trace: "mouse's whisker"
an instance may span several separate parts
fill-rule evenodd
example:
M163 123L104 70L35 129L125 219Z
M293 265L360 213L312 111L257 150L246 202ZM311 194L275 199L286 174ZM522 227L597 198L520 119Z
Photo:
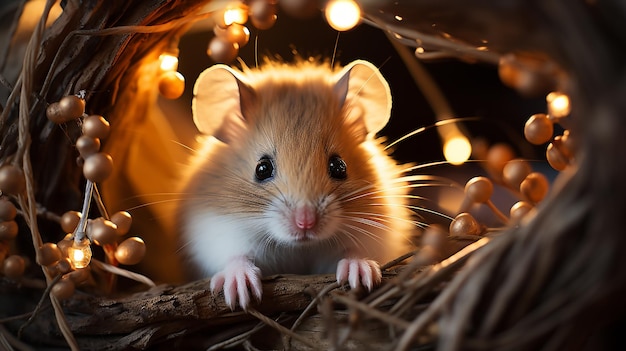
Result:
M352 232L349 227L349 225L345 225L347 228L340 231L340 233L345 234L341 237L344 237L348 239L355 247L359 247L361 244L357 239L357 238ZM344 249L348 249L348 247L347 243L343 243L343 245ZM339 240L342 241L344 240Z
M381 189L380 192L408 189L424 188L431 187L454 188L457 188L453 185L448 183L442 183L434 182L432 183L419 183L407 184L400 186L392 187L385 189Z
M194 241L195 240L191 239L181 245L175 252L177 254L181 253L187 247L193 243Z
M433 203L436 207L439 204L435 200L422 196L407 194L381 194L383 195L378 195L370 197L369 200L400 199L414 200ZM372 203L372 202L364 204L366 207L373 204L377 206L396 206L405 207L416 202L417 201L412 201L405 203Z
M449 178L440 176L432 175L425 175L419 174L421 175L411 175L395 178L389 183L411 182L409 183L422 182L437 182L450 184L450 186L456 186L462 188L463 186L459 183Z
M359 226L353 226L353 230L358 228L360 232L378 240L380 240L377 235L368 230L363 227L364 226L386 231L390 231L390 227L381 222L384 221L378 221L373 219L356 216L345 216L339 216L344 220L359 224Z
M176 198L172 199L169 199L156 201L152 201L146 202L141 204L126 208L125 210L130 212L136 210L147 207L150 207L163 204L169 203L173 203L184 200L182 199L184 198Z
M383 221L379 219L380 220L374 220L374 219L357 216L342 216L344 219L371 227L384 230L388 230L391 228L390 227L382 223ZM367 216L370 217L372 216Z
M450 183L416 183L412 184L404 184L400 186L393 186L381 189L377 189L373 187L368 186L360 189L354 192L350 196L352 197L344 196L340 197L338 200L346 203L360 199L367 198L376 195L383 194L387 194L390 192L401 190L418 188L425 187L432 187L436 186L441 187L451 187ZM365 191L371 189L375 189L371 191Z
M422 133L430 129L438 127L445 125L469 121L476 121L481 119L481 117L464 117L452 118L438 121L430 125L421 127L414 130L397 139L386 146L385 149L391 148L405 140L409 138Z
M377 193L383 195L374 195L369 197L368 199L372 200L379 199L406 199L413 200L428 201L432 201L426 197L417 195L405 194L388 194L384 192Z
M335 235L333 235L333 236L323 242L323 246L327 247L328 250L332 250L340 246L342 250L346 250L348 249L345 243L341 240Z
M442 212L438 211L425 207L407 204L394 204L396 205L385 203L369 203L365 206L381 207L385 207L394 206L405 208L413 211L430 213L446 219L451 221L455 219L454 218Z
M424 212L436 215L450 221L454 220L454 218L439 211L433 210L426 207L417 206L411 205L410 205L406 207L412 210L420 212Z
M248 192L243 189L235 188L229 189L233 193L226 194L217 192L213 193L209 192L200 194L190 198L190 200L197 199L205 199L213 201L218 200L230 200L234 203L249 205L252 207L265 207L269 200L269 198L263 197L256 194L252 194Z
M343 194L336 199L339 201L350 201L350 197L355 196L359 196L362 192L367 191L372 189L376 189L376 186L373 184L368 184L364 186L363 186L345 194Z
M351 211L349 212L345 212L346 215L362 217L375 217L379 220L386 223L392 223L397 221L407 223L413 225L422 224L421 222L417 222L407 218L403 216L398 216L392 215L373 212L361 211ZM391 229L387 227L386 229Z
M346 223L344 225L347 229L343 231L351 240L357 247L367 248L364 242L360 236L356 235L356 232L372 240L378 244L384 245L384 241L381 237L362 227L358 225L354 225ZM357 224L363 224L357 221L356 221Z

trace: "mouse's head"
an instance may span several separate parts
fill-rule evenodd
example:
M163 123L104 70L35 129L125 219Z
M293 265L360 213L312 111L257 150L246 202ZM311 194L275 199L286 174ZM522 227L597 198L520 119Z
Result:
M246 70L243 74L223 65L213 66L201 74L195 86L193 108L195 123L201 132L212 135L223 142L218 155L211 155L212 166L203 168L206 173L216 172L213 180L219 179L216 190L230 193L219 200L226 208L247 214L264 237L285 244L304 243L344 236L349 241L369 233L383 225L389 210L374 203L387 203L381 179L396 171L394 165L373 137L388 121L391 105L389 86L375 67L366 61L355 61L337 72L317 63L303 62L296 65L269 63L261 69Z

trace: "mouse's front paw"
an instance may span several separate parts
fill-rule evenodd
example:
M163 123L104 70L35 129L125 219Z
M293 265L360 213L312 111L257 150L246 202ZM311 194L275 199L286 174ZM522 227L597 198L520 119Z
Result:
M339 261L337 267L337 271L336 275L338 284L342 284L348 282L351 288L356 288L361 285L365 287L370 291L377 285L381 283L382 276L379 264L375 261L371 260L351 258L347 258Z
M246 310L250 303L250 290L257 300L260 300L262 295L261 272L259 268L255 266L252 262L245 257L237 257L229 262L225 268L213 276L210 282L210 288L213 293L218 293L223 290L226 304L234 311L238 299L240 307Z

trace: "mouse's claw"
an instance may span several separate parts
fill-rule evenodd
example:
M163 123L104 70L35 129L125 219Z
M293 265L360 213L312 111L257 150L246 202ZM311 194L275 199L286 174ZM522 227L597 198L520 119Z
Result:
M337 267L337 271L336 275L338 284L342 284L348 282L351 288L356 288L361 285L365 287L369 291L381 283L382 276L379 264L375 261L365 259L347 258L339 261Z
M224 269L213 276L210 283L210 288L213 293L218 293L223 290L226 304L234 311L238 299L240 307L246 310L249 305L251 300L250 295L250 290L257 301L262 298L261 270L245 257L239 257L230 261Z

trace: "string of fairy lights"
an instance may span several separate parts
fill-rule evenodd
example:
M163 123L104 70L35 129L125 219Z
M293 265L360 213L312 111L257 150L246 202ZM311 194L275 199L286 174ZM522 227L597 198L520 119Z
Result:
M220 63L229 63L235 60L241 47L245 46L250 41L250 31L246 25L251 25L260 30L270 29L276 23L279 2L272 0L246 0L244 1L232 1L222 8L214 11L211 17L214 35L208 43L207 54L213 61ZM185 77L178 71L178 56L179 52L176 41L174 38L170 44L159 57L160 74L159 79L159 90L161 95L169 99L177 99L184 93ZM361 20L361 11L359 6L354 0L331 0L326 3L323 11L328 24L333 28L339 31L347 31L358 25ZM303 6L308 6L307 1L280 0L280 5L294 12L301 12Z

